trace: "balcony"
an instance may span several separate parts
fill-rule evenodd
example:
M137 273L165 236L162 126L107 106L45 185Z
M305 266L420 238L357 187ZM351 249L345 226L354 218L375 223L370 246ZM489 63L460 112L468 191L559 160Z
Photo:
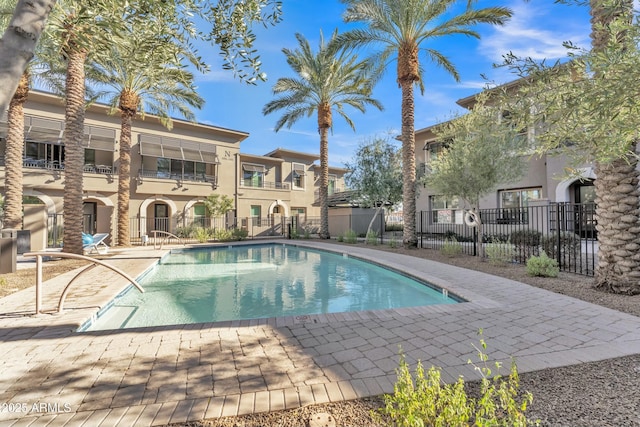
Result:
M152 170L144 170L140 169L138 173L138 178L142 181L146 178L160 179L165 180L169 180L181 182L202 182L217 185L217 176L214 176L202 174L179 174L166 172L162 171Z
M242 179L241 182L241 187L246 188L261 188L265 189L286 190L290 190L290 184L281 182L274 182L256 181L252 179Z

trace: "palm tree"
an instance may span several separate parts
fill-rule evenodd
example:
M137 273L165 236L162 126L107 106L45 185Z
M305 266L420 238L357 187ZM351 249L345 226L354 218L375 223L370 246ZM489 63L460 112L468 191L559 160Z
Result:
M350 46L383 45L378 55L381 64L385 64L390 57L395 56L397 61L397 81L402 91L401 134L403 153L403 202L404 222L403 243L406 248L417 248L416 219L416 187L414 109L414 85L418 84L423 94L424 90L423 70L418 59L421 53L451 74L459 82L459 75L453 64L440 52L425 46L428 42L446 36L459 34L479 38L479 34L470 27L480 23L502 25L511 15L511 11L505 7L471 8L472 0L468 0L465 10L461 13L452 15L454 7L460 4L460 0L341 0L348 6L343 18L347 22L365 22L366 27L350 31L341 35L338 42Z
M196 119L189 107L200 108L204 102L193 83L194 77L183 65L183 58L199 67L203 66L187 45L180 42L179 38L168 37L172 30L159 19L152 24L146 24L130 30L129 37L125 37L113 44L108 54L91 66L88 72L91 80L114 90L101 92L96 96L106 98L112 109L120 111L121 123L119 162L117 241L118 246L130 246L129 200L130 196L131 132L132 121L138 113L145 114L145 104L148 110L157 115L165 126L170 129L172 125L170 114L175 110L188 120Z
M24 107L29 91L29 74L26 70L23 74L17 89L9 104L8 112L6 146L5 149L5 208L4 227L10 229L22 229L23 172L24 130Z
M273 87L273 93L280 96L266 104L262 113L266 115L279 110L285 110L284 114L276 123L275 129L277 133L285 124L289 128L302 117L317 113L318 131L320 135L320 154L321 172L320 193L321 219L320 238L329 239L328 214L328 132L333 126L332 113L337 112L355 130L354 124L344 110L344 106L350 106L362 112L366 111L366 105L372 105L382 110L381 102L371 97L372 88L375 80L373 71L369 62L360 60L348 49L340 47L336 42L338 34L336 30L327 44L321 34L318 52L314 53L306 39L300 34L295 35L299 45L296 50L282 49L289 65L297 75L297 78L280 78Z
M596 287L616 293L640 294L640 249L637 244L640 240L640 192L638 187L640 172L637 167L638 159L632 154L609 162L595 162L596 215L599 246L598 263L595 273ZM610 25L619 19L630 23L633 17L633 0L590 0L590 8L592 30L591 35L593 51L600 52L609 46L619 44L620 49L627 48L624 40L610 31ZM634 146L630 146L628 152L636 153L638 142Z
M63 251L82 255L83 209L84 135L84 119L86 104L85 64L90 55L97 55L115 39L108 34L115 28L119 28L122 14L117 7L103 3L96 5L71 0L60 4L62 12L50 16L49 28L57 37L52 39L52 51L59 55L49 54L50 59L49 70L53 76L59 68L62 59L64 70L65 123L63 140L64 146L64 197L63 208L64 222Z

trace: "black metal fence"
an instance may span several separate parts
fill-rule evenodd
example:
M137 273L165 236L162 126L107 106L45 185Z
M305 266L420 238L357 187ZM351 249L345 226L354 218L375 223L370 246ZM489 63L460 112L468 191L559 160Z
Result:
M596 229L595 204L552 203L547 205L504 209L483 209L479 211L482 227L484 255L489 256L497 252L513 254L512 261L523 263L531 256L538 255L544 250L549 257L556 259L561 270L584 275L593 275L597 259L598 246ZM471 255L477 255L478 229L465 223L463 212L452 212L445 215L439 211L421 211L418 220L418 230L420 246L424 248L455 250ZM443 217L450 221L442 222Z

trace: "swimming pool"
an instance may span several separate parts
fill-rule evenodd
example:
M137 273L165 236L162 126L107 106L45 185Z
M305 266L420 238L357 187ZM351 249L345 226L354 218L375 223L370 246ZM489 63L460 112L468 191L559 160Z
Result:
M163 258L152 270L139 280L146 292L142 294L134 289L128 289L120 295L90 323L82 326L81 330L99 330L265 318L407 307L460 302L443 291L386 268L341 254L283 244L264 244L178 250Z

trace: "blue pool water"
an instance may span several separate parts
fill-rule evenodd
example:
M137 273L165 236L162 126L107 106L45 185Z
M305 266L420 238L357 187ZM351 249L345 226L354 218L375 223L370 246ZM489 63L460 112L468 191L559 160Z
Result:
M181 250L171 253L139 281L147 292L141 293L132 288L121 295L85 330L99 330L288 316L395 308L436 304L449 304L458 302L441 291L385 268L340 254L279 244Z

